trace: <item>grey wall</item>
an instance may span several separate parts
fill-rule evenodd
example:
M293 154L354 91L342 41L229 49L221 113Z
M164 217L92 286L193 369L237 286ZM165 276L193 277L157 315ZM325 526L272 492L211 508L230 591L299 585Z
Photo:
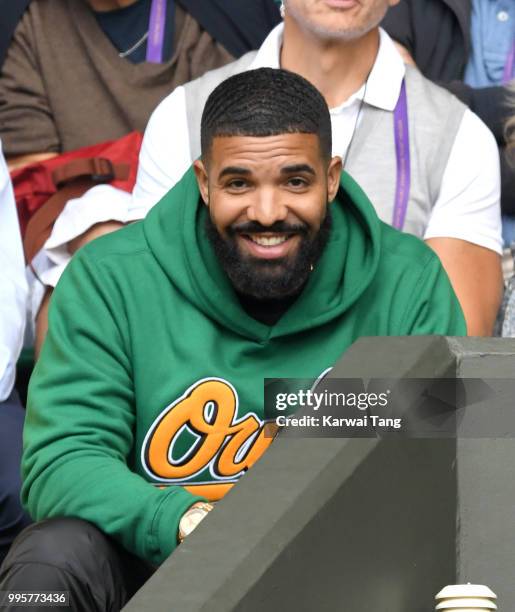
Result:
M304 611L345 610L351 612L418 612L433 610L435 593L446 584L464 581L486 583L498 593L502 611L515 610L515 554L513 547L515 495L512 470L515 460L515 446L511 440L458 440L298 439L278 438L267 453L129 603L125 610L229 611ZM515 340L400 338L362 339L350 349L330 375L337 377L446 377L451 376L512 377L515 370ZM497 408L492 405L492 419Z
M501 611L515 610L515 438L485 440L457 439L457 468L459 511L458 515L459 529L457 541L457 574L461 582L479 582L488 584L499 596ZM453 339L449 342L457 362L457 375L462 378L482 377L487 378L515 378L515 340L503 340ZM493 419L504 410L515 411L515 397L505 397L503 402L499 401L491 406Z

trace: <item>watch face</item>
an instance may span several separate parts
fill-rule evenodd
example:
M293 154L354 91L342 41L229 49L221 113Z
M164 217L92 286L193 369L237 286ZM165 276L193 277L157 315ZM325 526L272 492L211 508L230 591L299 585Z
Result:
M185 513L180 522L180 529L182 537L187 537L198 525L205 517L207 515L208 511L203 508L198 508L193 507Z

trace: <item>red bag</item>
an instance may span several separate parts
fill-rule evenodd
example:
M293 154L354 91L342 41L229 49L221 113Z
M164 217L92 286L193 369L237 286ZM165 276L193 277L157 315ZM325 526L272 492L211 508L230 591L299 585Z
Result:
M136 181L139 153L143 137L140 132L132 132L123 138L98 144L62 154L44 161L31 164L11 172L12 179L23 241L26 261L30 263L49 237L54 223L69 199L78 197L97 184L107 183L130 193Z

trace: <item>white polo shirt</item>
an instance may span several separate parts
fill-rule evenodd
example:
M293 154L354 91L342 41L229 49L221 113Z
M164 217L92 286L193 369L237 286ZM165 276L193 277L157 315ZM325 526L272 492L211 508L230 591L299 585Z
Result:
M8 398L14 385L16 363L22 347L25 326L27 298L27 284L25 274L25 265L19 226L11 182L2 151L0 141L0 268L1 272L0 293L0 402Z
M81 198L68 203L45 246L47 253L54 265L42 277L51 284L60 271L55 264L62 268L69 258L64 243L85 231L96 222L111 219L126 222L141 219L180 179L192 163L189 140L185 91L181 85L161 102L152 115L146 129L139 161L137 180L132 196L118 192L109 186L97 186ZM484 123L467 108L464 114L444 173L438 198L433 207L431 216L422 238L448 237L462 239L502 254L500 204L500 175L498 150L494 137ZM380 42L378 54L367 83L365 103L392 112L396 106L406 67L386 31L380 30ZM364 85L344 103L330 110L332 123L333 154L344 157L355 127L359 107L365 91ZM283 33L283 24L279 24L266 38L249 68L280 67L280 55Z

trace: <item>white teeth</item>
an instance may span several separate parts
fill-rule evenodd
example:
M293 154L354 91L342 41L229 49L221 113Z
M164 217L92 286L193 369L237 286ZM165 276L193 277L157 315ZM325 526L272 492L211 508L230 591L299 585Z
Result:
M249 235L250 239L257 244L261 246L270 247L279 245L285 242L288 238L288 236L281 236L267 237L256 235Z

